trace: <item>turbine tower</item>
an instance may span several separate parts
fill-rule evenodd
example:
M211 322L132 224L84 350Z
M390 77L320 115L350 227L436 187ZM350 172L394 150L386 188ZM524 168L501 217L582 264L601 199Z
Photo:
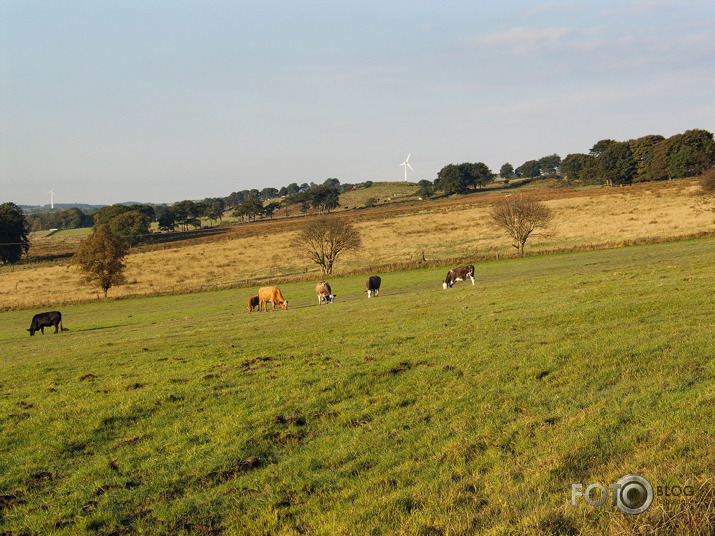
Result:
M409 159L411 155L411 153L410 152L404 162L400 165L405 168L404 169L404 181L407 182L407 168L409 167L410 170L413 170L412 166L409 163Z
M54 196L55 198L54 188L47 192L50 194L51 202L51 209L54 209Z

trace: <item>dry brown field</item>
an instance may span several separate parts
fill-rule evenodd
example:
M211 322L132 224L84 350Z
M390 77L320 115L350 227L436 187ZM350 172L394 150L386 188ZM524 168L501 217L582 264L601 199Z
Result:
M294 278L320 279L320 273L291 247L291 242L305 218L295 217L228 226L217 234L200 238L137 248L126 258L126 284L109 289L110 298L193 291L226 286L257 286L266 282ZM548 232L532 237L527 244L527 253L585 248L616 247L640 241L672 240L715 231L713 205L702 202L695 179L662 183L650 183L618 188L573 189L527 186L514 191L543 200L554 212L554 221ZM442 201L410 201L335 213L330 217L350 219L361 232L364 247L339 259L334 275L383 268L387 265L417 261L423 257L430 261L464 258L501 258L514 253L509 238L489 224L488 213L489 205L504 195L505 191L490 191ZM36 307L99 299L102 292L94 284L83 282L78 269L70 265L70 256L82 236L74 237L51 237L34 240L32 253L40 262L0 268L0 309Z

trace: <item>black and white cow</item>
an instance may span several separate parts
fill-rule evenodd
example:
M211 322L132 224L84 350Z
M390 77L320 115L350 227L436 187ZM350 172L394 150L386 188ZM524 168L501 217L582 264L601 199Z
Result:
M36 331L41 331L44 336L44 327L48 327L55 326L55 334L60 330L64 331L66 329L62 327L62 314L58 311L52 311L34 315L31 323L31 327L26 331L29 331L32 337Z
M366 291L368 295L368 298L374 297L378 297L381 284L381 278L378 276L370 276L367 281L366 286L367 287Z
M466 266L460 267L449 270L443 283L443 288L446 289L451 288L455 282L460 281L466 281L468 278L471 279L472 284L475 285L474 270L474 265L468 265Z
M324 281L320 281L316 286L316 292L319 301L319 305L324 304L322 303L330 304L334 303L335 295L332 294L332 291L329 283Z

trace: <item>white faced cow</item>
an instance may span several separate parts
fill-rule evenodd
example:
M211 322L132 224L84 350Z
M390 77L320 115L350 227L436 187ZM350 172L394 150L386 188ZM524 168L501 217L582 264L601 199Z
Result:
M320 281L316 286L316 292L318 299L319 305L324 304L333 304L336 296L332 294L332 291L329 283L325 281Z
M366 285L367 289L366 290L369 298L378 296L381 284L381 278L378 276L372 276L368 278Z
M449 270L443 283L443 288L446 289L451 288L455 282L460 281L466 281L468 278L471 279L472 284L475 285L474 272L474 265L468 265L466 266L460 267Z

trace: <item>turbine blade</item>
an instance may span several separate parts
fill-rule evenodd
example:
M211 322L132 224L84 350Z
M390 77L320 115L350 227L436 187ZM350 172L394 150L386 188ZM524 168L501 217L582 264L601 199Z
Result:
M412 170L413 170L412 166L408 163L406 163L407 167L411 168L409 169Z

